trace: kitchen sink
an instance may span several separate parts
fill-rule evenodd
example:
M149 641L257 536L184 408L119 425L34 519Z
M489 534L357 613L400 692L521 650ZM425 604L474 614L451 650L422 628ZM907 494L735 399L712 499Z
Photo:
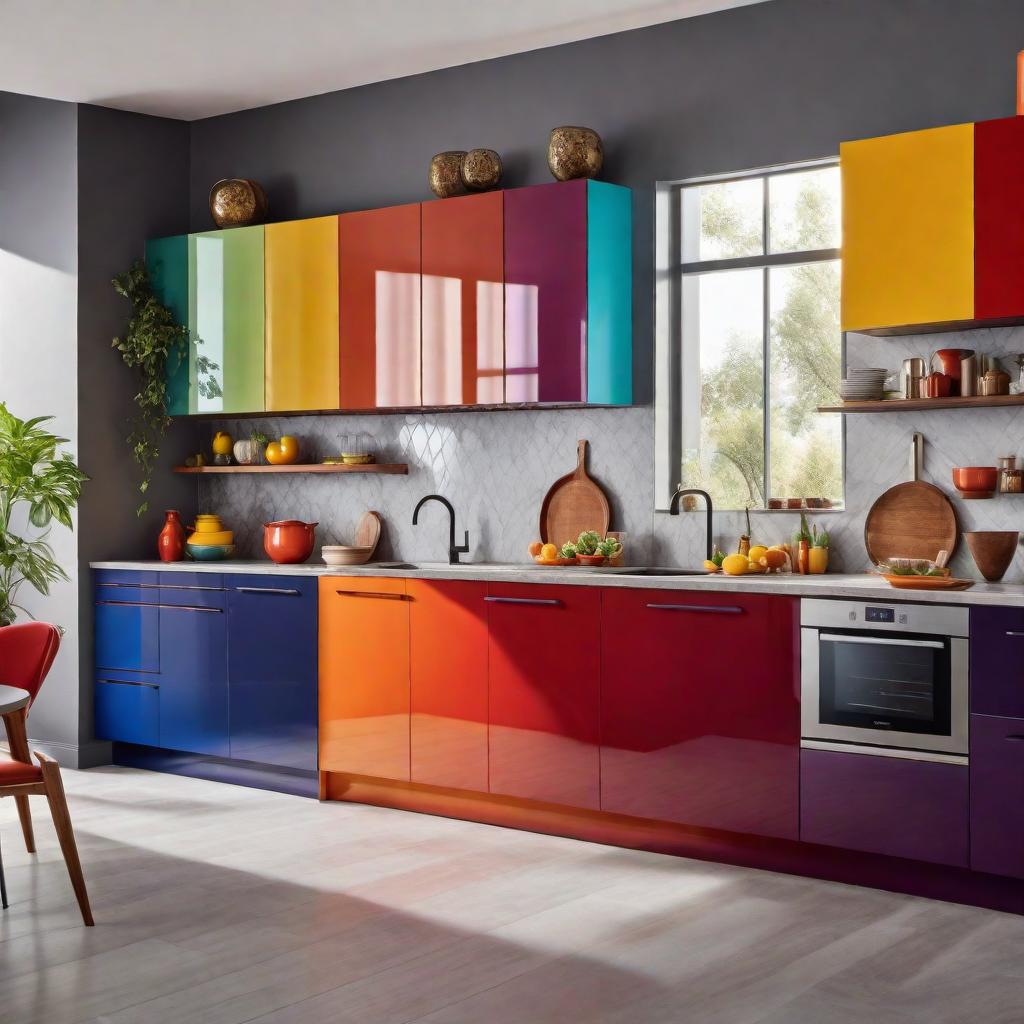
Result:
M626 576L663 577L700 576L708 575L707 570L692 570L664 567L642 567L640 568L628 568L619 570L619 574Z

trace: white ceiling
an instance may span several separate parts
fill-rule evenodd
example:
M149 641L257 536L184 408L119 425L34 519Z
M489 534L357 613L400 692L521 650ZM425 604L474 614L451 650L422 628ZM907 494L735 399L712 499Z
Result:
M443 68L749 4L763 0L397 0L0 0L0 90L108 106L190 120Z

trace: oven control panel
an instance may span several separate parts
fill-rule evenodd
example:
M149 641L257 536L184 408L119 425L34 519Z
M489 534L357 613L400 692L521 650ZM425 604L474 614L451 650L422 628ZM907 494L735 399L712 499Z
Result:
M807 627L875 630L957 637L967 637L969 633L969 612L966 607L931 604L896 603L886 604L837 599L803 598L801 602L801 625Z
M896 619L895 609L890 607L866 606L865 611L865 621L869 623L894 623Z

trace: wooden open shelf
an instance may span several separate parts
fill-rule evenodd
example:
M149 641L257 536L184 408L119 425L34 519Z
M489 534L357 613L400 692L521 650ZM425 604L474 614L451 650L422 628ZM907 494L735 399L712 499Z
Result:
M196 474L205 473L214 474L267 473L368 473L398 475L408 475L408 464L388 464L372 463L363 465L286 464L276 465L263 464L253 465L206 465L199 467L175 466L173 472L183 474Z
M844 402L838 405L818 407L817 411L821 413L862 413L916 411L927 411L939 409L958 409L1024 406L1024 395L1002 395L994 396L953 397L949 398L876 400Z

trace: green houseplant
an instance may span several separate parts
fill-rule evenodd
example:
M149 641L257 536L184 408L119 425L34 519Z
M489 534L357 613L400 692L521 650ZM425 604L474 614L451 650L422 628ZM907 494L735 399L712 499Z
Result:
M0 402L0 626L11 625L21 607L15 602L18 591L25 581L45 596L53 582L69 578L55 558L47 539L52 519L72 530L71 512L77 503L85 477L70 454L59 450L68 440L50 433L40 426L54 417L39 417L24 421L10 413L5 404ZM27 505L27 520L22 528L21 507ZM26 530L42 531L33 537L23 535Z

